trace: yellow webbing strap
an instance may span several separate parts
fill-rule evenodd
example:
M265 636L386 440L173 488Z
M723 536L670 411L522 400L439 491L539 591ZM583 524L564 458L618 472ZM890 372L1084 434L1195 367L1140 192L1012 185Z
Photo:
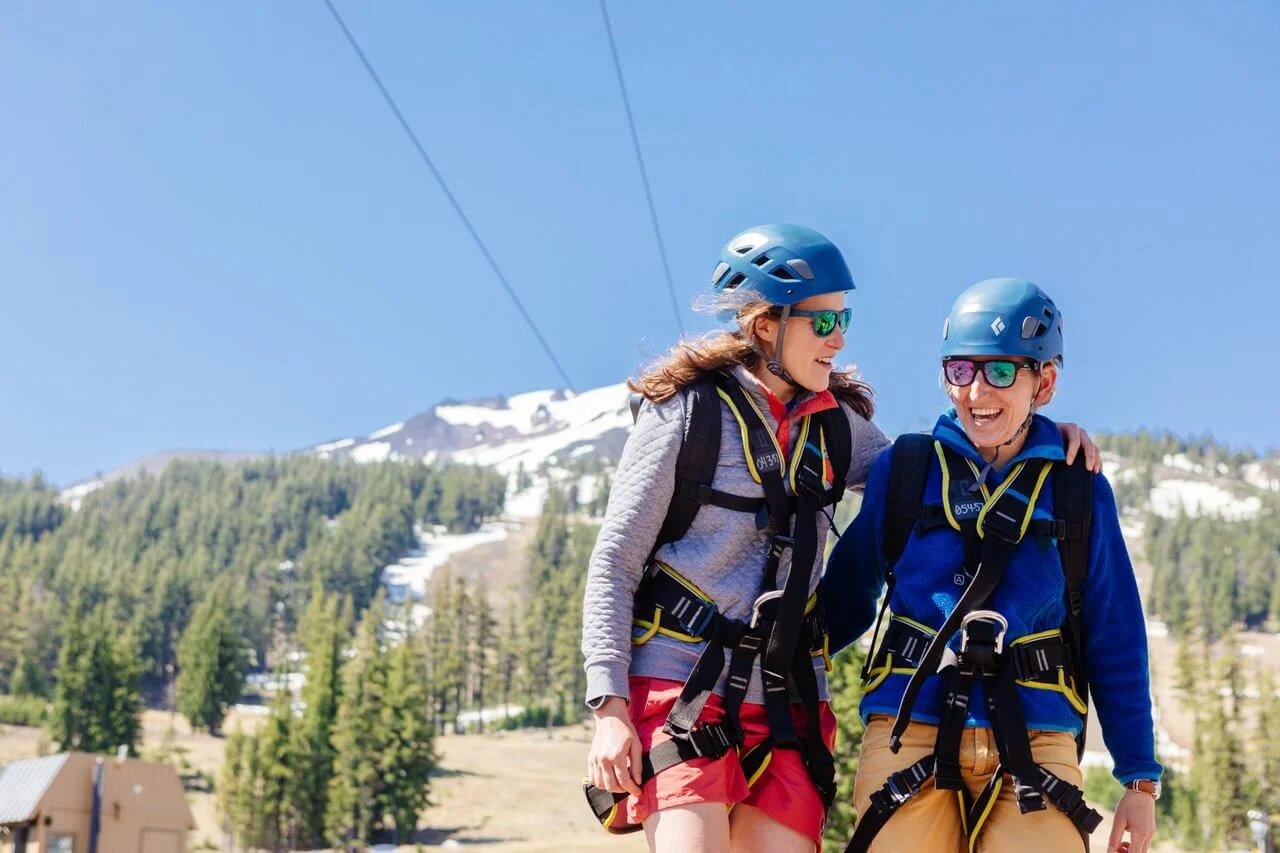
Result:
M889 675L894 674L913 675L915 671L915 667L893 667L893 654L886 651L886 660L883 666L871 669L868 673L868 679L861 687L864 694L878 687ZM913 619L895 614L891 614L882 635L887 636L890 627L895 620L905 623L925 633L931 637L936 634L936 630ZM878 652L874 649L871 653L873 661Z
M721 388L717 388L717 393L729 408L740 428L743 448L749 473L757 484L763 483L750 451L750 441L748 427L742 414L729 394ZM762 423L768 423L749 394L743 395ZM775 435L766 429L770 439L778 455L779 460L784 459L780 446Z
M652 620L637 618L633 619L633 626L644 630L644 634L632 637L632 644L638 646L648 642L657 633L686 643L701 643L703 638L662 627L660 623L660 608L655 608ZM695 597L707 604L713 604L712 599L695 584L684 576L680 572L664 562L655 559L655 564L659 570L683 586Z
M1068 680L1065 670L1061 667L1057 668L1058 679L1056 683L1049 682L1022 680L1016 680L1017 685L1028 688L1048 690L1062 693L1075 710L1082 715L1087 713L1087 705L1081 698L1075 688L1074 676ZM1025 635L1011 642L1010 647L1062 635L1060 629L1051 629L1046 631Z
M991 794L968 836L970 853L974 853L979 835L998 799L1003 783L1003 773L1001 772L994 785Z

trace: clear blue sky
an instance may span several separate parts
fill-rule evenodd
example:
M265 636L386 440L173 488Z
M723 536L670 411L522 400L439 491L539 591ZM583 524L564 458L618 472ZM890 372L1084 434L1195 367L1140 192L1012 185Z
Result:
M751 223L786 220L818 226L843 246L858 284L849 350L880 393L881 423L889 432L927 424L944 403L934 368L942 317L961 288L991 274L1031 277L1056 297L1066 316L1067 373L1051 414L1098 429L1161 426L1261 448L1280 444L1276 373L1280 338L1280 8L1273 2L816 4L612 2L611 13L681 303L704 287L721 241ZM71 481L155 450L179 447L292 449L403 419L441 400L554 387L559 381L318 0L100 3L10 2L0 10L0 350L8 379L0 422L0 470ZM444 3L335 0L580 389L618 381L674 340L675 328L596 2Z

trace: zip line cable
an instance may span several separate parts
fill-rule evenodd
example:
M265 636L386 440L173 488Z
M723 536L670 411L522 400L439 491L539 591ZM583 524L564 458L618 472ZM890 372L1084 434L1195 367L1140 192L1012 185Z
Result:
M326 6L402 128L491 268L560 375L569 390L573 391L575 387L533 319L527 311L496 261L423 146L331 0L323 0Z
M621 94L651 220L658 246L676 323L681 334L685 331L670 269L665 245L644 161L620 61L605 0L599 0L600 7L611 55Z

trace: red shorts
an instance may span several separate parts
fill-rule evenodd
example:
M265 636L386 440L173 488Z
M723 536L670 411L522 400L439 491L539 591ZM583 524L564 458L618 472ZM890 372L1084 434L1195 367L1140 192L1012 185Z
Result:
M737 752L731 751L720 759L699 758L670 767L643 785L641 796L628 795L617 812L625 825L638 825L655 812L675 806L709 802L731 804L744 803L759 809L771 818L820 844L825 814L822 803L798 752L787 749L774 749L769 763L749 787ZM677 681L631 676L629 715L637 730L643 751L670 739L661 729L684 684ZM769 728L764 704L743 703L739 716L745 737L743 752L768 737ZM834 748L837 723L826 701L820 704L822 738L829 749ZM722 697L710 695L699 721L705 723L720 723L724 717ZM807 724L802 704L791 708L797 731L803 733Z

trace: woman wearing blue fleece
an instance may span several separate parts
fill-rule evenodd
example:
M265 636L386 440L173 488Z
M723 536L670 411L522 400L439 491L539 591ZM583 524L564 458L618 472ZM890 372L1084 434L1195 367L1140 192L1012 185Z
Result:
M874 603L887 583L889 617L864 670L861 713L866 725L854 795L859 820L850 851L1079 851L1099 818L1082 800L1077 744L1090 689L1118 779L1127 788L1117 807L1108 851L1147 851L1153 833L1161 767L1156 759L1143 614L1112 491L1104 477L1065 471L1061 437L1055 423L1034 412L1053 398L1062 362L1062 319L1054 302L1032 283L994 278L967 289L956 302L944 327L942 373L953 408L939 418L931 437L900 437L898 451L887 449L870 468L862 511L833 551L822 586L832 649L844 648L877 622ZM1080 592L1071 596L1063 556L1074 533Z

